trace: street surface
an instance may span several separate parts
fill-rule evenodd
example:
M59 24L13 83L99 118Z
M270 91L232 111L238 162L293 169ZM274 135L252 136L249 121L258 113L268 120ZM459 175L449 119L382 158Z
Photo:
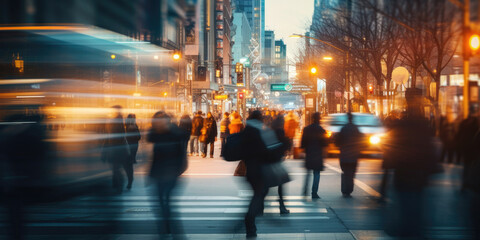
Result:
M321 173L319 193L321 199L315 201L301 195L305 174L301 160L287 159L285 163L293 180L285 186L286 204L291 213L287 215L279 215L277 188L271 189L266 199L264 216L257 219L258 239L391 239L382 231L385 221L383 217L387 210L388 203L379 203L376 199L382 175L381 159L362 159L359 164L352 198L342 198L340 190L340 172L338 159L330 158L326 160L326 170ZM158 207L153 190L146 180L149 166L144 156L136 166L133 189L120 195L109 194L79 197L65 202L39 205L29 208L28 227L29 239L157 239L156 216ZM243 219L251 193L243 177L234 177L232 173L239 162L225 162L219 156L218 141L215 158L189 157L189 168L179 184L172 203L176 227L181 229L188 239L245 239ZM467 224L468 205L463 195L459 193L461 168L454 165L444 165L445 171L435 177L426 194L427 205L429 209L426 223L427 238L432 239L469 239L470 230Z

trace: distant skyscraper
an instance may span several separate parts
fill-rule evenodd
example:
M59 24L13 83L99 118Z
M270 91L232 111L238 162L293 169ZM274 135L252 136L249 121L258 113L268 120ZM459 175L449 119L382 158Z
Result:
M264 39L265 33L265 0L235 0L236 6L236 11L244 12L249 23L251 27L252 32L252 36L259 44L261 49L263 48L262 46ZM262 52L264 51L259 51Z
M249 56L250 50L251 28L245 13L243 12L235 12L233 15L233 23L236 27L235 28L234 44L232 47L232 55L234 64L240 62L240 58Z
M263 46L264 46L263 51L263 64L266 65L273 65L275 61L275 35L274 31L265 31L265 36Z

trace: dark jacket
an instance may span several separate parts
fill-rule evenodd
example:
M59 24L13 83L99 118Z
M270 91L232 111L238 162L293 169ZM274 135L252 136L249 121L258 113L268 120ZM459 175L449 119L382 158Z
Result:
M211 118L206 118L204 121L203 126L205 129L206 130L205 135L206 135L205 142L208 143L214 142L216 137L217 137L218 132L217 131L217 125L214 117L209 117Z
M121 115L119 115L114 118L110 120L106 127L107 138L104 145L104 154L103 158L107 160L107 161L111 163L116 162L123 162L127 160L130 155L130 150L127 144L124 121Z
M324 171L323 152L323 148L327 145L325 137L326 131L318 124L312 124L304 128L302 137L301 142L301 148L305 149L305 166L307 169Z
M228 117L223 119L222 120L220 124L220 136L221 138L225 138L229 136L230 135L229 124L230 126L230 121Z
M193 119L192 122L192 126L191 135L194 136L200 136L201 134L201 129L203 128L203 124L204 120L202 116L197 114Z
M402 119L389 134L387 142L388 146L394 146L394 151L391 158L392 160L391 166L395 170L394 181L394 185L398 190L415 191L421 190L426 186L429 175L438 170L436 163L438 158L435 155L435 149L433 141L433 135L426 120L421 118L408 118Z
M266 163L267 155L267 148L261 137L259 129L252 126L247 122L246 126L242 133L242 140L243 158L245 162L247 170L246 176L248 181L253 182L258 182L262 181L261 166ZM257 121L255 120L248 120L251 121Z
M129 145L138 145L139 140L141 139L141 135L138 126L135 124L128 124L126 127L126 138Z
M159 180L166 180L178 177L185 171L187 167L186 152L185 147L186 141L190 136L173 124L171 124L169 130L164 133L157 133L152 130L151 129L148 135L148 141L154 143L153 152L153 160L150 171L150 177Z
M179 122L179 128L183 130L187 133L189 134L191 133L193 128L192 125L192 119L187 115L186 115L182 117Z
M360 157L360 153L361 149L364 144L364 140L363 135L359 130L357 126L351 123L347 123L336 136L336 144L340 149L340 162L345 163L353 163L357 162L358 158Z

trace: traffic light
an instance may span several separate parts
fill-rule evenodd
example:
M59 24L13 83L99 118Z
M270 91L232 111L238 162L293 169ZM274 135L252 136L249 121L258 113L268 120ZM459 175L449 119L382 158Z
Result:
M206 75L207 69L205 66L198 66L197 72L198 71L197 75L197 79L195 80L200 81L206 81L207 77L206 79L207 73Z
M464 48L464 58L468 59L469 58L478 54L480 49L480 33L475 32L471 30L466 30L466 32L464 36L464 43L465 47Z
M372 94L373 94L374 89L372 85L369 85L368 88L369 93Z
M222 72L223 64L223 59L221 58L219 58L215 60L215 76L218 78L222 78L223 76Z
M237 72L237 86L243 86L244 84L243 78L244 78L243 72Z

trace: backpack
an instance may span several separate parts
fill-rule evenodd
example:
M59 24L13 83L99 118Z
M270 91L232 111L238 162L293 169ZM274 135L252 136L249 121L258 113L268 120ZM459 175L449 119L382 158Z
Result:
M242 159L242 133L240 132L241 133L237 133L229 135L226 139L225 145L222 149L222 155L225 161L238 161Z

